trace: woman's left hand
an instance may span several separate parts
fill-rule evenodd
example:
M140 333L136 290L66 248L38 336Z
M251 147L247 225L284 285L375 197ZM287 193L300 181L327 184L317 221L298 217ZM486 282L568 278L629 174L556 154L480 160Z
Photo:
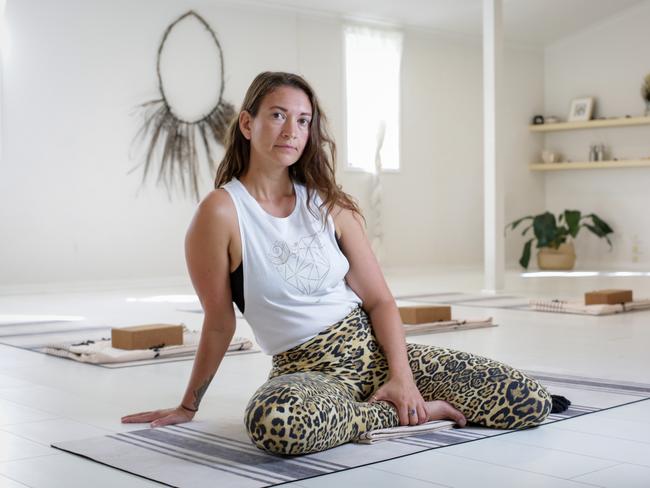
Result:
M397 410L401 426L410 425L417 425L427 422L428 416L425 406L425 402L412 378L390 378L387 382L378 389L371 397L369 402L386 401L392 403Z

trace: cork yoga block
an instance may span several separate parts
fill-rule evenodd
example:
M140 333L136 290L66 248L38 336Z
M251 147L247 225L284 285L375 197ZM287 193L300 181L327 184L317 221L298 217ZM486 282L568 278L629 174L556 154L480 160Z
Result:
M111 332L112 347L125 350L146 349L159 346L183 345L183 325L159 324L148 324L122 328L113 328Z
M451 306L405 306L399 308L402 323L411 325L414 324L429 323L439 321L447 321L451 320Z
M606 304L619 304L633 301L633 294L632 290L620 289L608 289L604 290L598 290L585 293L585 305Z

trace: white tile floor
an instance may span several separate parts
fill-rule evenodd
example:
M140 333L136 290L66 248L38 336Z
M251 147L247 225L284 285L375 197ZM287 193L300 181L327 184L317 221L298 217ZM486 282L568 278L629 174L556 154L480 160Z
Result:
M118 423L121 415L131 412L176 405L191 371L191 361L112 370L79 364L0 345L0 488L33 487L140 487L161 485L49 448L51 442L94 436L139 428ZM650 400L531 430L422 453L390 461L291 484L304 487L344 486L403 487L447 486L460 487L525 486L554 487L602 486L607 487L650 487ZM454 315L464 317L493 316L499 327L488 329L421 336L410 340L461 349L495 358L521 368L644 383L650 383L650 311L600 318L454 306ZM9 294L0 296L0 314L51 314L82 315L94 322L117 325L159 321L187 323L191 327L200 328L201 315L176 310L193 305L131 301L126 298L193 293L187 285L162 288L140 287L121 287L119 291L77 291L69 293ZM227 357L207 393L198 419L238 420L249 396L264 380L271 360L261 354ZM650 277L524 278L513 272L508 274L506 292L526 296L577 297L587 289L632 287L638 297L650 297ZM386 275L394 294L452 291L477 292L483 287L480 272L470 270L394 270ZM240 322L237 334L251 336L246 324Z

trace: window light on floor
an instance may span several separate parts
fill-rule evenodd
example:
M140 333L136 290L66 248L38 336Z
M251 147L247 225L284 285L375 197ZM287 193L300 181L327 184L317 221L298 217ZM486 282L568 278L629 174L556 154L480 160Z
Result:
M126 302L134 302L157 303L198 303L199 301L197 295L158 295L156 296L143 297L139 298L131 297L126 298Z
M521 276L525 278L548 277L593 277L597 276L616 277L635 277L650 276L650 272L613 271L606 272L600 271L539 271L537 272L527 272L521 273Z

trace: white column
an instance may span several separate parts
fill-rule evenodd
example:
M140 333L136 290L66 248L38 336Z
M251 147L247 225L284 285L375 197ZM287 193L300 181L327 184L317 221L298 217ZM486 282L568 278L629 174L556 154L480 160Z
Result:
M501 96L503 47L502 0L483 0L483 102L484 124L484 290L494 292L504 287L505 264L504 229L504 195L502 150L501 117L503 100Z
M6 38L5 16L6 0L0 0L0 168L3 162L4 140L4 92L3 88L4 84L4 66L5 54L7 47L5 46Z

